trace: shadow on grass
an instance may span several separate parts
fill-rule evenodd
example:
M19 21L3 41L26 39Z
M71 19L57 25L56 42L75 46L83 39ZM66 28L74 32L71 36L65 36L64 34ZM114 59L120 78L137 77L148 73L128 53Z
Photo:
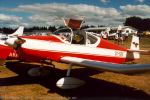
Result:
M64 77L66 73L66 70L54 69L47 67L49 69L54 72L52 74L45 77L31 77L26 74L29 69L31 68L40 67L37 65L27 64L15 62L8 62L6 65L7 68L14 72L18 74L18 76L11 77L5 78L0 78L0 86L9 86L25 84L32 84L34 83L39 84L49 89L48 93L56 93L64 97L68 97L70 99L78 99L87 100L95 99L93 100L105 99L105 100L109 99L120 100L120 99L127 100L141 100L145 99L149 100L150 98L150 96L144 92L140 90L137 90L134 88L129 87L102 80L89 77L90 76L101 72L93 70L92 70L84 68L71 70L73 71L72 72L71 75L78 78L83 80L87 82L85 85L79 88L72 90L62 90L56 87L56 81L62 77Z

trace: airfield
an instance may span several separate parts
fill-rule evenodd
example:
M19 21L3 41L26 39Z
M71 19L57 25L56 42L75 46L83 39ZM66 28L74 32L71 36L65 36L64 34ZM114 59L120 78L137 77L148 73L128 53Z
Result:
M89 69L77 66L71 71L71 76L73 76L82 80L86 81L86 84L83 86L73 90L62 90L58 88L57 88L55 84L57 80L66 75L67 64L55 62L52 62L56 65L56 69L53 69L47 65L45 65L45 67L53 71L48 75L44 77L32 77L28 76L26 72L31 68L35 67L39 67L40 65L36 63L30 63L14 61L6 61L6 66L0 66L0 100L54 100L109 100L107 99L116 100L150 100L150 72L139 73L135 74L125 74L109 72L104 72L91 69ZM140 48L142 49L146 49L150 50L150 37L142 37L140 41ZM148 55L141 55L141 59L138 60L133 63L141 63L143 64L150 63L150 56ZM124 44L119 44L125 47L129 48L130 46L131 39L129 39L124 42ZM111 40L109 41L113 42L115 41Z

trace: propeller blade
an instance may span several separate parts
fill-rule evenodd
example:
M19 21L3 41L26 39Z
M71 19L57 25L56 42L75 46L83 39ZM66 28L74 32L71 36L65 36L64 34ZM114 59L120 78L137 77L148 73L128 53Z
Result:
M20 48L22 44L26 42L25 40L19 37L15 38L17 37L13 38L10 38L5 41L5 44L14 48L15 49L16 49Z
M19 39L15 40L15 43L18 45L20 45L26 42L27 41L19 37L16 37Z

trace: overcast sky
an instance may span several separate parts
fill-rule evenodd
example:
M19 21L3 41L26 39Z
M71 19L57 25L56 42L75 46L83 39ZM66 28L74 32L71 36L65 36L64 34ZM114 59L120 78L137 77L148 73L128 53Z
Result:
M70 16L77 15L84 16L85 18L85 24L94 25L99 25L116 26L123 23L127 17L134 16L138 16L144 18L150 18L150 0L0 0L0 27L17 27L20 25L24 25L25 27L38 26L60 25L64 24L63 23L62 18L66 18Z

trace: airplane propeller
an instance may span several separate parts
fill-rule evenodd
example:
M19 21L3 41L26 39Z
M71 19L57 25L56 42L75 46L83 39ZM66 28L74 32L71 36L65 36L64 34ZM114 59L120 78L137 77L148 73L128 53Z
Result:
M5 41L5 44L12 47L17 50L18 49L20 48L22 44L26 42L25 40L19 37L13 37L15 38L10 38Z

